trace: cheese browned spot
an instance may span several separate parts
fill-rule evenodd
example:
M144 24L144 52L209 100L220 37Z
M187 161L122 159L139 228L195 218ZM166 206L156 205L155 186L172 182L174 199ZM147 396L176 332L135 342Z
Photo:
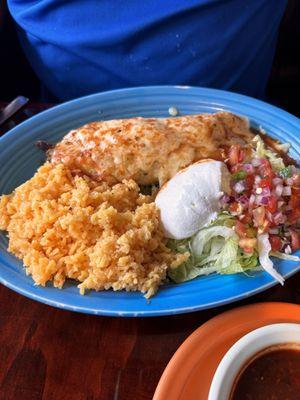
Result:
M50 158L52 162L66 164L73 172L86 174L97 180L102 180L112 184L127 179L132 179L142 186L157 183L161 185L172 177L181 169L203 158L208 157L219 160L224 160L226 151L229 146L236 143L245 145L251 141L254 136L249 128L247 120L226 112L220 112L215 114L208 114L183 116L175 118L137 118L95 122L86 125L70 132L51 151Z

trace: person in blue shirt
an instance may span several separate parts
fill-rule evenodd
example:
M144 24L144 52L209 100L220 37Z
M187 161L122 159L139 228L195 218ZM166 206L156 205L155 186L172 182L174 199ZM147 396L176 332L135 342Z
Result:
M274 54L279 25L286 6L287 0L116 0L8 0L8 6L11 14L17 23L19 38L25 53L34 70L50 93L61 101L100 91L133 86L171 84L210 87L234 91L255 97L263 98Z

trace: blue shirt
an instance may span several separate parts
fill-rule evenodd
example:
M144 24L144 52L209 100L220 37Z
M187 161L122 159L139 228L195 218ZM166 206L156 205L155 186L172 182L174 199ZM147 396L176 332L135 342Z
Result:
M287 1L286 0L85 0L8 0L9 9L19 28L19 36L25 52L34 70L51 93L61 100L65 100L99 91L132 86L166 84L194 85L226 89L258 97L263 97L274 54L278 29Z

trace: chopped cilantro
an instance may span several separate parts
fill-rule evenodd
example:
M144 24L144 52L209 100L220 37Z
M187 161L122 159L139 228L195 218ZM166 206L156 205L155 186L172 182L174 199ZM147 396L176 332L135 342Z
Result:
M239 181L243 180L243 178L244 180L247 174L247 172L243 170L242 170L240 171L239 171L232 176L234 180Z
M284 168L279 171L279 175L283 178L290 178L292 175L291 166L288 166Z

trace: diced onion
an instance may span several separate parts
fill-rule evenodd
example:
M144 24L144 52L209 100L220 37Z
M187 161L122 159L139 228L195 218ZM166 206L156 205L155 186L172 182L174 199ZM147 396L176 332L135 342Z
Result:
M275 192L276 196L280 197L282 195L283 191L283 186L282 184L278 184L275 189Z
M252 193L249 199L249 205L251 208L254 203L256 199L256 196L253 194Z
M266 213L267 216L269 221L273 221L273 216L271 212L267 210Z
M238 182L234 185L234 189L236 193L241 193L245 190L245 186L242 182Z
M259 194L261 195L256 195L256 201L255 199L256 204L260 205L263 197L263 195Z
M251 160L252 165L255 167L257 167L261 165L261 160L259 158L255 158Z
M292 252L290 245L287 245L285 249L284 250L285 253L287 254L291 254Z
M243 195L241 196L237 199L239 203L243 204L244 205L248 204L249 200L247 196L245 195Z
M220 201L219 199L221 205L227 204L230 200L230 197L226 194L224 194L220 199Z
M273 214L273 218L274 222L276 225L283 224L286 220L286 216L281 213L283 212L275 212L277 213Z
M261 180L261 177L257 175L256 174L254 182L257 186L260 182Z
M253 173L254 171L254 166L251 164L244 164L242 167L242 169L250 173Z
M292 175L297 174L297 168L293 165L290 166L290 167Z
M287 185L292 186L293 184L293 178L287 178L286 181Z
M270 194L270 188L266 187L265 187L263 188L262 189L262 195L266 196L270 196L271 192Z
M261 200L261 204L263 205L267 205L269 201L269 200L268 196L263 196Z
M278 185L282 185L283 181L281 178L277 177L273 179L272 181L273 185L276 185L274 186Z
M285 186L287 187L283 187L282 194L284 196L291 196L291 187L289 186Z

